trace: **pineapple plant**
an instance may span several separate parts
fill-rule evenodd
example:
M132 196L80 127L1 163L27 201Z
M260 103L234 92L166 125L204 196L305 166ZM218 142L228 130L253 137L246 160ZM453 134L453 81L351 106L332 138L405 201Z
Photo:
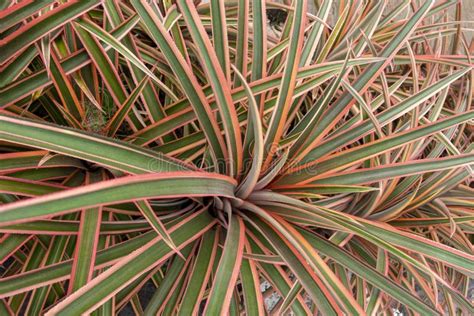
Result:
M472 175L474 163L472 140L473 108L473 41L469 42L469 22L463 21L461 1L405 0L390 8L386 1L344 0L315 0L312 12L306 0L277 2L252 0L223 1L63 0L1 2L0 97L0 315L228 315L408 315L472 315L473 237L474 229Z

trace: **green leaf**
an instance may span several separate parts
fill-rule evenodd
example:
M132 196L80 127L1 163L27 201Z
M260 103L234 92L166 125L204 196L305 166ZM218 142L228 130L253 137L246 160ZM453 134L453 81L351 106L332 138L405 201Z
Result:
M236 195L243 199L245 199L251 193L258 181L263 161L264 147L263 130L258 107L255 99L250 88L242 74L233 66L232 66L235 73L246 91L248 100L248 126L246 138L250 137L250 134L253 133L252 138L254 140L253 155L251 167L247 175L238 188ZM252 130L249 130L251 126Z
M238 21L237 32L236 49L235 66L238 71L246 77L247 71L247 67L249 44L248 38L249 34L248 30L249 26L248 23L247 18L249 14L249 0L239 0L238 5L238 11L237 15ZM234 86L236 87L240 86L238 78L234 77ZM254 33L256 28L254 23Z
M243 253L245 228L242 218L234 214L231 215L229 209L229 224L222 255L218 266L212 287L209 295L204 313L207 315L212 315L225 314L229 309L235 285L237 281Z
M79 222L75 221L53 220L39 220L30 222L0 227L0 232L11 233L15 234L18 233L38 234L45 235L62 235L66 236L71 235L76 235L79 229ZM150 226L148 222L141 220L137 220L135 221L103 222L102 221L100 229L100 234L104 235L115 234L123 234L149 230Z
M137 174L164 171L168 171L185 170L190 168L175 160L167 157L161 154L122 142L83 132L53 125L31 121L23 118L12 117L0 114L0 139L3 140L46 150L108 166L114 169Z
M148 78L143 78L141 82L139 83L128 97L126 101L120 107L108 123L105 129L109 136L113 136L117 131L125 119L127 115L142 92L148 81Z
M32 15L38 11L54 2L54 0L40 0L36 1L30 2L26 4L22 3L14 4L9 8L10 10L9 14L2 16L2 23L0 27L0 32L3 32L9 28L21 22L26 18Z
M52 194L32 199L9 204L0 208L0 225L20 223L76 210L83 208L89 208L124 201L129 201L147 198L216 196L232 197L235 185L234 181L227 177L214 174L198 172L177 172L175 173L167 173L131 176L107 181Z
M240 270L240 278L243 292L244 296L244 300L245 308L249 316L255 316L264 314L264 303L260 287L260 280L255 261L243 258ZM251 247L246 245L247 249Z
M207 284L208 283L212 267L215 259L218 241L218 236L215 229L211 229L203 235L201 239L201 244L197 255L195 259L195 262L190 274L190 278L179 309L179 315L192 315L198 313L201 301L202 301Z
M261 209L244 203L247 208L257 214L268 222L276 232L277 230L281 236L286 239L289 244L289 248L295 253L301 255L301 259L311 267L315 274L312 276L317 286L321 291L330 293L333 297L341 306L346 313L353 314L358 314L363 313L362 309L343 285L340 280L336 277L329 267L316 252L312 250L297 231L287 222L274 215L273 216Z
M373 285L399 301L420 313L435 314L437 313L435 309L422 302L419 298L397 284L379 272L362 260L357 258L342 248L319 236L304 229L298 228L298 230L316 250L326 256L331 258L359 276Z
M70 115L74 117L78 122L82 121L85 115L84 109L81 105L77 96L70 81L67 77L66 74L62 68L57 55L54 50L51 53L51 57L52 61L50 65L50 72L54 83L57 90L66 109Z
M22 243L23 244L31 238L30 236L22 234L8 234L10 235L3 236L1 240L2 242L2 246L0 249L0 264L4 264L3 263L7 258L10 254L14 252L21 247Z
M161 237L170 248L176 250L176 247L174 243L162 222L155 213L151 206L147 200L143 200L135 202L140 211L160 237Z
M300 292L302 288L302 287L301 283L297 280L296 280L288 293L285 297L279 308L278 313L280 314L284 314L288 309L297 297Z
M37 50L35 45L30 45L10 63L6 67L2 69L2 75L0 78L0 88L4 87L11 82L20 75L25 68L30 64L37 54Z
M94 265L99 234L101 213L103 209L99 208L94 208L83 210L81 216L81 223L73 266L73 272L71 276L71 282L69 287L71 293L78 290L81 287L87 284L92 278L94 269Z
M265 2L261 1L252 1L253 30L253 51L251 73L251 80L254 81L258 80L266 76L266 69L267 39L266 33L267 25L266 10L266 6ZM257 99L257 104L260 104L260 99Z
M336 315L342 312L333 298L329 293L327 288L321 283L321 281L314 273L307 263L297 251L289 245L289 242L276 232L274 228L256 216L249 216L250 219L255 226L271 243L276 249L280 255L291 269L311 297L318 305L319 310L326 315ZM244 202L244 207L251 208L253 212L256 209L250 205L250 203Z
M143 314L143 315L148 316L155 315L159 314L163 312L164 305L169 298L171 293L173 293L177 290L175 288L180 281L184 276L186 269L189 263L190 258L193 248L190 244L181 250L182 258L176 255L170 265L170 267L166 269L166 273L158 288L153 295L150 300Z
M312 61L315 52L320 41L321 36L323 33L325 25L321 23L326 21L328 18L330 13L333 0L324 0L320 7L318 11L317 16L320 20L316 20L315 23L311 29L305 42L301 55L300 66L305 66L309 65Z
M397 148L398 147L442 131L446 129L466 122L474 118L474 111L451 116L447 118L399 133L393 134L375 141L366 143L365 145L352 148L352 149L340 152L312 162L311 167L307 166L298 170L298 174L304 173L304 177L298 176L286 176L285 182L300 181L303 179L311 181L308 177L312 175L306 175L304 170L312 170L313 174L312 178L321 178L323 174L330 172L334 172L352 165L353 164Z
M12 103L25 96L33 94L37 90L51 83L51 79L49 77L49 73L43 69L38 71L37 71L21 80L16 81L10 84L0 91L0 104L7 105ZM66 73L66 75L91 63L88 53L81 49L78 53L66 58L61 62L61 66ZM139 16L135 16L129 19L111 32L111 35L117 38L121 38L134 27L139 20ZM104 47L105 51L110 48Z
M211 42L202 23L201 24L196 9L192 1L186 0L178 0L177 2L182 13L202 61L204 69L207 75L214 94L221 118L222 118L230 161L230 171L229 175L235 177L239 174L243 157L241 136L239 124L235 107L232 100L229 78L229 67L228 54L226 45L227 41L224 37L226 34L223 23L223 18L220 12L223 5L220 0L212 0L211 4L213 27L213 32L218 32L217 37L214 38L214 44L216 47L216 51L212 50Z
M179 80L185 93L191 104L210 144L216 162L220 162L217 169L222 171L222 163L227 157L224 141L219 131L218 125L213 116L211 110L202 90L192 72L191 69L184 59L168 33L151 8L148 4L137 0L132 0L131 3L137 11L150 34L152 38L157 44Z
M281 84L278 90L278 95L275 108L272 115L265 137L265 148L267 156L265 166L277 151L276 143L280 141L283 131L284 124L286 120L296 84L296 81L301 51L303 43L305 20L306 22L306 11L307 1L295 0L294 7L295 7L291 27L291 33L289 47L287 54L286 64L282 79Z
M155 76L152 71L148 69L138 57L133 53L123 44L118 40L110 34L104 30L100 28L95 24L87 20L79 20L74 23L78 25L97 37L104 42L109 45L122 55L134 65L143 72L147 75L170 97L175 101L178 99L168 86Z
M225 9L223 0L211 0L210 3L211 12L212 32L214 48L217 58L227 80L228 82L230 78L230 64L229 55L228 40ZM188 1L188 6L193 5L191 1Z
M72 260L67 260L60 263L37 269L29 273L25 273L6 278L0 279L0 297L8 296L41 287L41 286L68 279L72 270ZM125 254L132 252L149 242L156 237L156 233L152 231L113 246L107 249L98 252L96 259L95 267L105 266L109 266L113 264Z
M146 244L123 258L110 268L78 291L74 293L48 311L49 314L62 315L77 315L90 312L96 307L107 300L115 293L137 278L142 274L163 262L171 256L174 252L160 237L156 237ZM207 211L202 211L192 215L178 225L171 232L171 236L179 248L182 248L199 237L214 225L214 219L209 215Z
M0 64L2 64L8 59L28 45L29 45L36 40L58 28L78 16L99 5L98 1L87 0L76 2L68 2L58 6L44 15L42 17L24 25L3 39L4 43L0 55ZM13 14L11 22L22 17L20 16L15 16ZM27 13L29 9L37 9L31 6L25 9ZM39 4L44 3L42 0ZM5 27L3 24L1 28Z
M280 266L273 264L259 262L259 268L265 276L270 283L274 286L278 293L282 296L287 296L291 288L291 282L286 273ZM310 314L309 310L301 296L299 296L294 302L291 307L293 311L296 315L301 315ZM259 233L256 229L251 226L247 228L252 231L253 236L251 237L262 243L268 242L264 236ZM261 255L263 252L262 250L253 239L249 239L249 242L254 253Z
M353 88L361 94L367 90L372 82L376 79L378 74L382 71L401 46L412 33L433 4L434 0L430 0L423 3L413 15L402 27L380 53L377 57L385 58L384 60L370 64L357 78L352 84ZM332 124L340 119L349 110L353 103L353 99L352 95L347 91L337 99L323 114L320 119L316 128L313 133L312 144L318 143L327 132L332 128ZM309 145L303 153L303 157L314 147Z
M350 171L342 172L337 175L332 175L324 176L320 179L315 180L310 183L315 184L325 184L348 185L357 185L367 183L375 182L380 180L417 174L432 172L441 170L457 168L474 163L474 154L465 154L462 155L436 159L422 159L411 162L389 164L373 168L361 169L354 171Z
M127 98L126 91L113 64L112 60L107 55L103 47L99 44L98 40L82 27L76 26L75 30L88 53L93 63L103 79L114 101L117 106L125 102Z
M38 196L45 195L51 193L60 191L65 189L65 187L55 184L47 183L36 181L27 180L19 179L11 177L4 176L0 176L0 192L15 194L26 196Z

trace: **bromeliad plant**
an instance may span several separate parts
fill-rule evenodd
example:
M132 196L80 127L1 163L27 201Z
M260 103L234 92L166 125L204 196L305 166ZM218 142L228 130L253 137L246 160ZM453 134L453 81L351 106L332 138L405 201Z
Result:
M394 10L387 10L385 1L315 1L317 15L309 14L306 0L280 3L247 0L198 2L189 0L146 1L142 0L60 1L4 1L1 15L0 170L0 259L2 266L0 284L0 314L53 315L112 315L128 309L138 314L327 315L402 314L472 314L469 285L473 275L473 191L469 186L474 160L472 144L473 45L466 45L459 1L403 1ZM446 10L454 10L456 20L449 20ZM333 5L337 14L333 20L328 16Z

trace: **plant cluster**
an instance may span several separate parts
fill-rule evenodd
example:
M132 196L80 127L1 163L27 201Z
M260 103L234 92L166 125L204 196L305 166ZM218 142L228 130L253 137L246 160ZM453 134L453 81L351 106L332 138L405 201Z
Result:
M474 276L474 192L470 185L474 164L473 144L473 42L468 43L469 23L461 21L462 3L456 0L404 0L391 10L385 1L345 0L315 0L316 14L309 14L308 1L210 0L152 0L2 1L0 16L0 234L0 315L114 315L127 310L139 315L267 315L375 315L401 313L405 315L474 314L470 281ZM151 298L142 293L152 290Z

